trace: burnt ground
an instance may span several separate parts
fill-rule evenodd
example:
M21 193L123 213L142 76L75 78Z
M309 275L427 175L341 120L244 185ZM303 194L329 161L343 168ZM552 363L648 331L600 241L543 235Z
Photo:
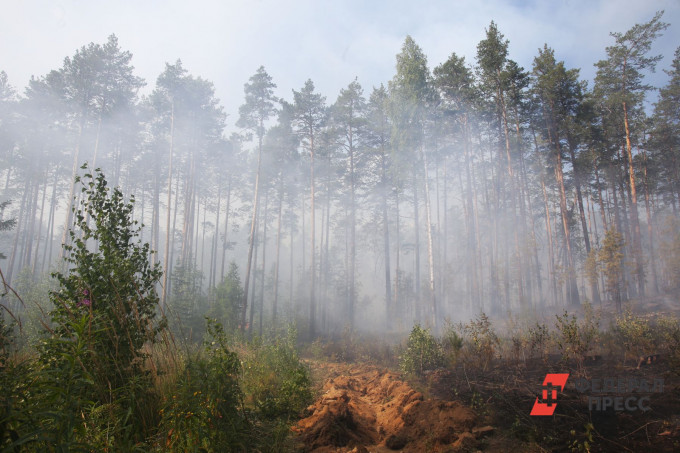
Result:
M301 452L375 452L398 451L408 452L483 451L592 451L669 452L680 451L680 381L661 357L640 367L595 356L583 366L562 361L559 356L549 356L542 359L516 360L497 360L486 369L440 369L429 372L424 377L407 379L401 374L368 364L310 362L316 381L320 383L319 397L294 428ZM536 397L540 394L546 373L570 373L565 390L558 394L554 416L529 416ZM641 405L650 410L615 410L614 406L601 411L587 401L589 397L632 398L630 408L642 397L649 398ZM616 389L604 388L604 378L622 378L635 388ZM654 379L664 379L663 391L652 392ZM637 383L650 383L648 391ZM583 386L587 384L599 385L595 390Z

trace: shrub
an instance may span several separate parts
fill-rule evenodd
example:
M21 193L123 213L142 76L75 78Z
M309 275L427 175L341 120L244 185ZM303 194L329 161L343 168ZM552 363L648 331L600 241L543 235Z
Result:
M443 350L446 361L449 366L454 366L457 362L461 350L464 342L462 336L459 335L458 330L459 327L447 322L442 338L442 342Z
M473 320L463 326L463 331L466 337L467 349L467 364L475 366L479 366L484 370L486 370L496 354L496 351L500 344L500 341L487 315L482 312Z
M564 359L575 359L580 370L583 371L583 364L587 354L591 351L597 338L599 330L599 319L594 313L590 304L584 303L585 318L580 324L574 314L570 315L565 311L563 315L556 315L557 345L561 352Z
M549 330L545 324L540 324L537 322L535 326L528 328L528 345L531 357L533 357L535 353L539 353L541 358L545 359L550 349L551 339Z
M286 337L279 337L269 340L256 339L249 344L249 349L243 356L243 387L247 397L247 402L255 407L259 415L265 419L283 418L287 420L296 416L312 401L310 370L300 360L296 349L297 333L295 329L290 328Z
M119 188L109 189L103 173L97 171L77 179L82 185L82 196L78 206L74 206L75 223L69 232L71 243L64 245L66 273L57 272L53 275L59 281L60 289L49 294L55 309L51 313L52 326L48 336L39 347L42 383L45 401L49 403L51 412L60 415L47 422L52 429L51 445L58 449L69 448L92 437L97 428L84 416L105 406L111 415L99 428L106 431L105 438L116 442L116 449L127 448L144 439L155 422L154 396L151 392L152 384L143 363L146 356L143 347L156 341L158 333L165 327L165 321L157 319L158 297L155 288L162 273L160 266L149 263L150 247L137 241L141 229L132 218L134 198L126 202Z
M666 353L670 369L676 375L680 376L680 321L676 318L666 316L662 316L657 321L654 331L654 342L661 352Z
M247 451L249 425L242 407L243 397L239 382L241 367L237 354L229 349L223 327L218 323L208 320L207 325L207 337L204 343L203 353L189 359L174 388L161 410L162 417L160 425L161 443L158 447L163 451Z
M633 314L630 307L620 315L615 318L614 332L620 344L624 345L624 364L627 353L631 353L633 357L637 359L641 355L649 354L653 352L652 347L652 333L650 324L647 320Z
M428 329L423 329L420 325L416 324L413 328L407 341L406 348L399 360L401 369L406 373L410 373L422 376L426 370L430 370L444 365L444 355L442 347Z

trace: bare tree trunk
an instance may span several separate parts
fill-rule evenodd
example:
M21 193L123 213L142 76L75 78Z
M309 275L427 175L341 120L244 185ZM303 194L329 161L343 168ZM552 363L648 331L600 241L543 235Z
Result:
M608 224L607 221L606 216L602 186L600 182L598 164L597 166L597 159L595 162L595 169L596 185L598 190L599 204L600 212L603 224L603 229L605 232L608 228Z
M204 268L205 248L206 219L208 207L207 204L208 204L207 195L204 199L203 208L204 206L203 213L202 231L201 248L201 257L198 268L202 273ZM200 199L199 197L198 206L198 211L199 215L196 217L200 218ZM198 246L196 249L196 256L198 256ZM197 239L198 237L198 229L197 231Z
M327 194L326 207L325 234L326 239L325 242L325 260L323 270L324 287L323 292L322 328L322 329L326 330L327 315L329 302L328 295L328 290L330 278L330 221L331 199L331 191L330 184L331 180L330 176L331 162L331 155L329 152L328 157L328 164L329 170L327 174ZM351 296L353 298L353 292ZM352 321L354 318L352 315Z
M586 223L585 212L583 204L583 199L581 190L580 173L577 168L575 152L570 135L568 138L568 149L572 164L574 177L574 182L576 190L576 199L579 210L580 219L586 252L586 254L589 254L591 250L591 246L587 224ZM593 303L600 304L599 293L596 283L596 281L591 281L591 291L593 299Z
M94 154L92 164L92 168L96 170L96 164L98 153L101 130L102 118L102 113L100 110L98 117L98 122L96 134L94 150Z
M211 288L217 286L215 279L217 260L217 245L219 241L219 228L220 218L221 196L221 184L218 184L218 195L216 211L216 215L215 230L211 247L210 265L209 272L209 279L208 286Z
M254 186L253 207L253 211L251 219L251 224L249 240L249 247L247 264L245 274L244 288L245 288L241 310L241 333L245 332L246 315L248 304L248 288L250 280L251 269L255 239L259 198L259 190L261 171L262 149L262 138L260 134L258 137L258 152L256 177Z
M294 208L293 196L291 194L289 202L289 206L291 214L290 217L290 246L289 267L290 271L289 280L289 288L288 305L290 313L294 316L293 296L294 290L294 277L295 273L294 268L294 235L295 231ZM304 245L304 234L302 237L302 242ZM301 211L304 212L304 207ZM304 265L303 270L304 272Z
M171 231L172 233L170 243L170 257L169 268L165 271L171 276L174 264L175 242L175 237L177 221L177 214L179 210L179 204L180 196L179 198L180 182L181 177L178 171L176 180L175 189L175 197L173 213L173 222ZM168 283L168 294L172 288L172 284L171 279Z
M400 274L401 270L400 265L401 248L400 225L399 197L398 190L394 189L395 201L395 216L396 246L395 272L394 295L394 300L398 318L401 319L402 313L402 306L400 296Z
M478 266L477 259L478 247L476 239L477 234L476 213L474 202L472 171L472 165L470 153L469 119L466 112L463 117L463 134L464 162L466 177L465 203L466 211L468 257L472 260L466 268L466 272L469 280L469 308L478 305L478 285L477 274Z
M566 198L566 193L562 169L562 163L561 148L559 144L559 140L556 136L554 140L556 148L556 159L555 174L558 185L560 197L560 209L563 229L565 237L565 246L567 254L567 261L569 269L567 269L568 280L567 285L567 292L569 303L575 305L580 304L580 300L575 275L575 263L572 251L570 229L568 221L568 212Z
M314 338L316 334L316 306L315 295L316 273L315 232L315 190L314 167L314 137L310 130L310 150L311 154L310 175L311 192L310 223L310 235L311 243L310 248L311 260L310 270L311 274L310 278L309 325L309 338Z
M230 173L228 181L227 196L227 204L225 212L225 217L224 240L222 250L221 270L220 275L220 282L224 279L225 273L224 275L225 263L226 252L228 245L228 231L230 208L232 177Z
M253 328L256 298L257 269L258 253L259 241L256 236L255 240L254 249L253 275L252 279L251 294L251 304L249 314L249 319L247 327L248 336L252 338L252 330ZM259 214L258 212L257 223L255 229L255 235L257 235L259 231L259 223L260 221ZM248 287L246 285L245 289L246 293L248 291Z
M639 294L641 298L645 298L645 288L644 259L642 254L641 235L640 228L637 205L637 193L631 143L629 125L627 104L624 100L623 104L626 148L627 155L631 197L632 206L631 206L633 229L633 239L636 267L636 275L638 284Z
M171 120L170 135L169 158L168 185L167 210L166 217L166 235L164 261L164 269L162 297L161 298L163 308L165 309L167 302L168 288L168 277L170 266L169 258L170 256L170 239L171 235L170 224L171 199L172 191L172 171L173 155L174 133L174 99L171 105Z
M384 149L381 149L381 166L382 192L383 235L384 245L385 275L385 303L386 310L385 315L386 325L389 331L393 326L393 317L395 313L392 310L394 309L393 305L390 272L391 274L390 255L389 222L388 211L387 190L388 186L387 181L387 172L386 157Z
M261 337L263 334L263 323L264 301L265 280L266 274L266 257L268 214L268 198L269 192L268 188L265 188L264 212L262 220L263 226L262 258L262 274L260 284L260 295L259 318L259 323L258 332Z
M414 249L415 259L415 308L415 318L418 323L422 322L421 307L420 274L420 249L419 230L420 226L419 221L419 211L418 194L417 171L416 166L413 166L413 195L414 217L415 251Z
M78 160L85 119L85 113L81 111L81 117L79 122L76 146L74 151L72 171L69 195L67 199L66 210L66 215L62 237L62 246L60 253L60 258L64 258L65 249L62 247L68 243L68 232L73 220L72 204L75 193L75 180L78 168Z
M274 282L274 293L272 309L272 325L275 330L277 327L278 301L279 281L280 259L281 232L282 226L282 210L284 194L283 181L283 175L280 175L279 198L277 221L276 252ZM293 272L292 265L291 263L291 272ZM292 240L292 230L291 232L291 242Z
M647 226L649 241L649 252L653 281L653 289L655 295L659 292L659 286L656 265L656 256L654 242L654 235L651 211L650 206L650 194L647 176L647 154L643 151L643 155L644 169L643 167L645 198L645 205L647 220Z
M25 183L22 200L20 205L19 216L16 226L16 231L11 252L8 263L6 279L8 284L11 284L15 262L19 245L19 240L23 224L27 198L29 190L29 180L27 178Z
M553 244L553 239L549 205L544 181L541 177L541 183L545 206L546 218L545 216L548 243L549 263L549 273L552 291L553 301L555 304L558 300L557 289L555 270L555 264Z
M424 169L425 199L426 209L426 221L428 248L429 281L430 291L430 313L432 325L436 333L439 332L440 326L437 303L435 281L434 258L432 232L431 208L428 173L427 156L421 146L420 152L423 163Z
M52 244L54 232L54 220L56 209L56 202L57 184L59 179L58 168L54 171L54 179L51 198L50 209L46 234L45 247L43 251L43 257L41 265L41 273L44 272L45 267L51 265L51 260ZM48 255L48 250L49 252L49 258Z
M29 209L28 223L27 226L26 242L25 247L22 267L31 267L31 258L33 247L33 242L35 231L35 227L37 211L40 182L36 179L32 192L33 197Z

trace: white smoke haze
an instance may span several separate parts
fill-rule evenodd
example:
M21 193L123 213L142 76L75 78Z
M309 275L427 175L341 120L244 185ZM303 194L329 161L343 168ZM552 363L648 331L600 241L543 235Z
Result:
M618 135L623 123L597 110L597 119L573 129L544 112L548 104L518 70L511 84L500 103L494 90L482 85L477 60L478 47L493 20L509 43L508 57L529 73L545 42L592 90L598 61L607 58L606 48L615 42L609 32L623 32L663 10L668 29L652 45L651 55L664 55L654 74L645 74L645 82L657 88L666 86L680 26L680 3L673 1L499 1L370 2L270 1L170 1L138 2L25 1L5 5L0 20L0 65L17 95L0 97L0 201L13 200L1 218L18 218L17 229L0 233L3 271L10 276L48 271L59 259L75 153L78 165L96 159L110 182L136 198L135 217L145 225L142 236L158 253L151 258L168 263L168 274L197 270L203 274L190 289L200 295L193 303L197 313L214 305L215 291L233 262L239 266L241 282L249 281L246 325L271 322L276 298L279 319L298 322L305 334L311 305L316 309L316 334L339 335L349 323L359 330L404 332L418 321L439 329L445 320L463 321L483 310L502 317L507 312L577 305L595 296L613 300L602 273L594 284L588 280L586 248L604 244L605 230L615 223L626 230L626 260L635 255L626 162L620 142L607 141L596 133L611 127ZM42 82L60 87L55 74L85 45L104 45L114 33L120 50L132 52L133 75L144 80L131 82L120 98L101 95L84 103L61 103L39 90ZM415 103L395 80L395 60L410 36L426 58L428 75L456 52L474 79L476 100L447 99L442 84ZM678 189L664 171L661 145L651 145L650 170L662 175L650 183L654 213L646 217L643 192L637 193L648 286L652 284L651 257L660 260L655 292L672 279L661 270L663 255L651 239L669 237L664 216L676 212ZM351 149L337 95L355 80L361 85L365 104L385 86L385 149L380 148L380 122L352 104L360 120L353 125ZM262 65L274 84L272 104L278 111L258 124L239 128L245 86ZM307 127L304 102L295 101L310 86L314 94L326 98L317 105L318 123ZM646 157L647 136L639 122L633 126L635 164ZM635 271L627 269L623 292L632 298L638 294ZM315 237L310 235L312 149L314 153ZM654 92L632 110L630 116L653 113ZM255 198L258 204L252 249L249 239ZM257 195L258 138L262 138L262 162ZM169 278L170 301L184 282ZM353 236L355 244L354 284L351 277ZM252 270L248 281L246 267L251 249ZM574 122L587 114L565 113ZM520 101L510 100L516 87ZM350 148L357 156L350 164Z

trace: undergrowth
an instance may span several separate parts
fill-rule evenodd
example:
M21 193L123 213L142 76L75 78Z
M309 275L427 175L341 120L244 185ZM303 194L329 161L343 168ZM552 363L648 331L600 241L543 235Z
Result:
M85 165L80 201L74 210L75 223L70 232L63 265L51 281L43 280L38 291L27 292L29 306L5 282L0 301L0 452L35 451L65 452L78 451L171 451L181 452L216 451L293 451L289 427L311 401L310 372L297 355L295 329L284 337L246 340L231 333L236 330L229 310L215 311L226 324L208 318L202 345L174 337L163 314L156 289L161 276L160 265L149 261L150 246L139 241L140 228L132 218L134 199L125 201L119 189L110 189L100 171L89 173ZM19 306L32 327L25 330L13 312ZM224 293L217 300L230 299L231 293Z

